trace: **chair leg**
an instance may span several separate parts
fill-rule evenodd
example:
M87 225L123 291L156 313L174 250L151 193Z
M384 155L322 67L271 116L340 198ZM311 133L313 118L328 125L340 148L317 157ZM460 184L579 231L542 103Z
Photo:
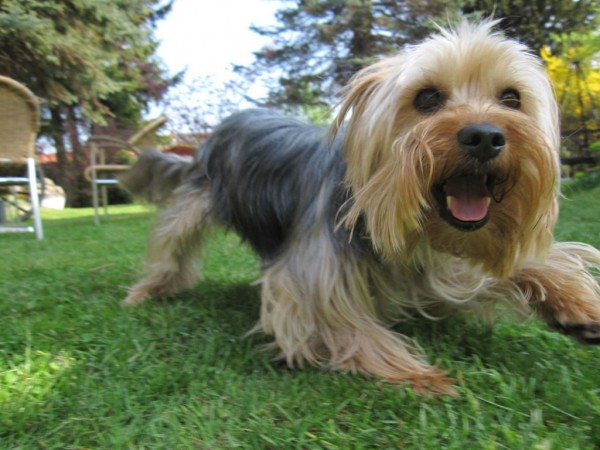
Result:
M35 162L31 157L27 159L27 168L28 174L30 195L33 212L34 228L36 235L37 239L39 240L43 239L43 231L41 219L40 206L38 193L37 186L37 180Z
M101 185L102 202L104 213L104 214L105 219L108 215L108 190L107 186L103 185L102 187Z
M99 208L99 197L97 179L97 169L96 171L97 155L98 149L96 144L93 141L90 146L91 174L92 200L94 211L94 225L99 225L100 224L98 208Z
M92 179L91 183L92 191L92 200L94 211L94 221L95 225L99 225L99 219L98 206L99 208L98 201L98 196L99 198L98 191L98 186L96 182L96 178L95 173L92 173Z

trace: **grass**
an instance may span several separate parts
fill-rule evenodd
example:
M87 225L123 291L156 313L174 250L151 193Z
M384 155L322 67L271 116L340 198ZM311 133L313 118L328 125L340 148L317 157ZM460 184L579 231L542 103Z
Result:
M311 368L291 372L260 349L268 340L265 336L242 337L258 319L257 259L232 235L218 234L210 241L205 264L205 282L192 291L169 301L152 301L134 310L119 307L126 286L135 281L152 213L139 206L113 207L111 219L100 227L93 226L90 210L45 211L44 219L46 239L37 243L31 235L0 235L0 445L2 449L437 449L600 449L600 349L579 346L537 322L514 323L506 318L493 327L470 320L455 318L436 323L424 321L412 324L406 332L415 337L430 358L457 379L459 398L419 398L408 388L391 386L349 374L325 373ZM562 240L582 240L600 247L600 188L574 191L563 203L557 237Z

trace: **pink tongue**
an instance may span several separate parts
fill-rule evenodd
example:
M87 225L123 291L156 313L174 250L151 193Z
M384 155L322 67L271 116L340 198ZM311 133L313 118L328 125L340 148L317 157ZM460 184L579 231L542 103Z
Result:
M487 215L490 202L490 196L486 186L484 177L470 176L463 176L449 179L446 183L445 190L448 197L448 207L453 216L460 221L471 222L483 220Z

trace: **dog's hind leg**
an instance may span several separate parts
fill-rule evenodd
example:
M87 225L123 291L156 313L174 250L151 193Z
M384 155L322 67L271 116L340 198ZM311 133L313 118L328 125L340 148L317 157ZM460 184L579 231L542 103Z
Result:
M165 208L160 210L157 221L149 236L145 260L146 276L136 284L129 289L128 294L122 304L127 306L138 304L153 296L162 297L171 295L193 287L198 277L198 270L195 263L196 254L211 224L210 213L210 202L208 192L190 184L184 184L174 192L173 196Z
M289 366L302 366L305 361L319 368L355 372L371 377L379 378L394 384L408 384L417 391L450 394L455 393L451 381L444 372L428 364L406 338L386 328L377 318L377 309L370 287L370 279L365 260L351 254L337 255L330 240L326 238L307 239L295 246L266 269L262 282L261 326L263 331L274 336L276 345Z

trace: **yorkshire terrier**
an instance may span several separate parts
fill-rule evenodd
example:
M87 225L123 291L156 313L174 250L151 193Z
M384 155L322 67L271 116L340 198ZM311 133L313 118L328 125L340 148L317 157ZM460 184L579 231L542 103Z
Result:
M198 276L194 258L210 228L219 226L234 230L262 259L262 302L259 329L272 336L288 366L301 366L306 362L321 368L356 372L433 393L453 393L452 380L441 370L427 363L410 339L388 328L417 313L429 318L451 311L488 311L499 301L525 313L534 312L552 328L587 344L600 344L600 287L597 280L600 252L587 244L553 242L553 232L557 218L560 174L558 109L550 82L539 59L521 44L494 31L494 21L465 23L441 31L401 54L384 59L359 71L345 88L335 123L327 130L265 110L249 110L234 114L217 127L192 161L157 152L146 152L121 182L130 192L160 204L158 221L150 235L146 259L148 275L130 289L124 305L138 304L152 296L169 296L194 286Z

